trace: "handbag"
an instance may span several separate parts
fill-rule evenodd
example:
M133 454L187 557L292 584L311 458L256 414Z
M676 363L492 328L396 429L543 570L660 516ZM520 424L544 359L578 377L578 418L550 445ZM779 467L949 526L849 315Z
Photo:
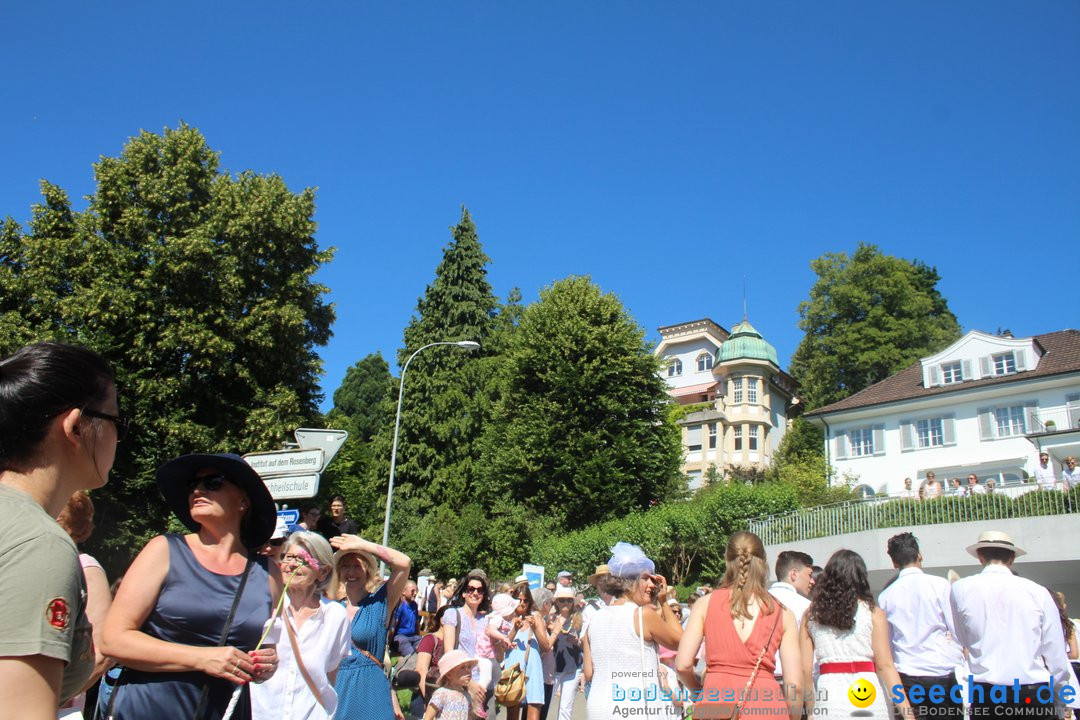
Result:
M720 720L738 720L742 707L746 700L759 670L765 653L770 643L783 612L783 606L776 602L776 618L769 635L762 647L752 672L742 694L734 704L720 703L718 711L715 715L710 715Z
M518 662L507 668L503 669L495 688L495 695L496 701L506 707L518 707L525 698L527 677L526 672ZM526 668L531 647L530 641L526 641L526 649L523 662Z

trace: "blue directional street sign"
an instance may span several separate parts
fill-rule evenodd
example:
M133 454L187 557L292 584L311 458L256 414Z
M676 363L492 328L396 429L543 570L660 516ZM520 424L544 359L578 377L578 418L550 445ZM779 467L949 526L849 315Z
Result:
M287 526L295 525L299 522L300 516L298 509L277 510L277 516L284 521Z

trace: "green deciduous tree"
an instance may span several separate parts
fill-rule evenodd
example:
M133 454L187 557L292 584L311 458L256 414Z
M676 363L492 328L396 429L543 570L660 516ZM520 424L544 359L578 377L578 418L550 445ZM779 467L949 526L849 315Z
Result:
M806 333L791 360L790 371L800 384L800 391L808 409L812 410L842 399L897 372L924 356L939 351L960 336L960 326L936 286L940 278L936 270L918 261L910 261L883 254L874 245L860 244L853 254L827 253L810 264L818 277L808 300L800 304L800 328Z
M553 516L563 528L578 528L595 521L622 515L679 494L685 483L678 471L682 454L677 428L667 420L668 396L643 332L613 294L605 294L586 277L570 277L542 290L540 301L526 308L505 359L503 395L485 441L486 488L490 496L519 502L537 514Z
M63 190L43 182L43 202L35 206L27 233L8 220L0 235L0 327L18 330L0 337L4 354L29 340L49 338L84 344L104 354L115 365L123 411L135 420L133 435L121 448L110 485L94 494L98 507L97 551L119 567L147 536L165 529L167 513L153 484L153 470L168 457L195 451L250 451L277 448L288 431L317 417L319 362L315 349L329 340L333 312L324 297L327 290L311 277L333 253L319 250L313 237L314 191L291 192L280 177L247 172L234 176L219 171L218 157L196 129L183 125L160 135L144 132L129 141L119 157L104 157L95 165L96 189L85 212L74 212Z

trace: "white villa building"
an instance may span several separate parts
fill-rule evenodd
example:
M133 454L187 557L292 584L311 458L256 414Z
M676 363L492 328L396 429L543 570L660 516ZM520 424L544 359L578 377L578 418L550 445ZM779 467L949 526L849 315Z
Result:
M1059 480L1065 456L1080 456L1080 331L1066 330L1025 338L1003 337L972 331L938 354L925 358L900 372L841 401L806 414L807 419L824 428L826 457L839 476L854 474L866 494L898 494L909 477L916 489L930 470L948 487L948 479L976 474L982 484L992 478L997 486L1012 495L1033 477L1040 449L1048 452Z
M691 490L700 487L710 466L721 472L728 465L762 467L769 465L787 427L789 408L793 401L795 383L779 366L775 349L745 319L729 332L708 318L659 328L661 339L654 352L663 362L662 376L668 385L670 395L689 411L679 421L682 430L685 455L682 470L690 479Z

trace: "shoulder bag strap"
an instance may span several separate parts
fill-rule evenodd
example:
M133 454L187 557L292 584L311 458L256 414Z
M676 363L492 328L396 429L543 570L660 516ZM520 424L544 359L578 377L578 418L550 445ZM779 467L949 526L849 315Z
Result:
M222 633L217 646L220 647L225 645L243 592L245 588L254 560L249 553L248 559L229 613L226 618ZM200 720L203 715L208 698L209 690L209 684L204 684L196 709L193 716L193 720Z
M328 711L319 692L316 687L303 662L295 631L286 611L283 618L287 631L297 668L308 687L321 707Z
M763 645L756 662L754 668L742 695L738 700L735 711L737 715L747 697L760 668L761 663L783 613L783 607L777 602L775 602L775 609L777 617L774 621L773 626Z

